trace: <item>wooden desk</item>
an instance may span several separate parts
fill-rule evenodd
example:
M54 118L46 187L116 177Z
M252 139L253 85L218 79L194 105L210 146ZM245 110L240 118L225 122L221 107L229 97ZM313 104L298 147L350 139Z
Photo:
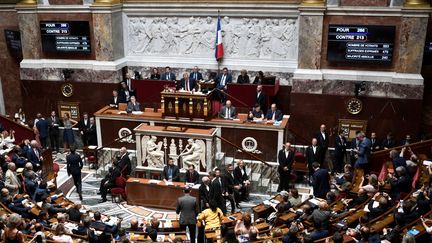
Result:
M185 183L179 182L173 182L173 185L167 185L162 181L157 184L151 184L149 179L135 178L128 178L126 185L127 197L127 201L128 205L136 205L175 210L178 198L184 195L183 191L185 187ZM198 190L192 188L191 195L196 197L199 202L198 195Z
M181 118L179 117L192 119L195 118L209 120L214 114L212 107L211 99L213 95L212 92L205 94L201 93L193 93L189 92L179 91L171 92L163 91L159 94L161 95L161 99L162 117L168 116L172 117Z

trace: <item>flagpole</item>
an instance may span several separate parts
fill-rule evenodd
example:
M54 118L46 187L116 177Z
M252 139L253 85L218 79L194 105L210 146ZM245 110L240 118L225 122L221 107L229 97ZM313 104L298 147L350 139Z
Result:
M218 72L217 72L219 76L220 70L220 59L217 59L217 68ZM218 8L217 13L217 17L219 20L220 15L220 11Z

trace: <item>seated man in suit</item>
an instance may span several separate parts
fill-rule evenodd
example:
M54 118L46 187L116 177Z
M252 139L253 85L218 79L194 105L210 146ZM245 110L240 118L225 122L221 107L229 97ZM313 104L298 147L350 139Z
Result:
M141 111L141 107L139 102L137 102L135 96L131 96L130 102L128 102L126 110L127 113L132 113L134 111Z
M174 81L176 80L176 78L175 74L171 72L171 69L168 65L165 69L165 74L164 72L161 76L161 80Z
M113 90L112 93L112 97L111 97L109 102L109 106L114 108L118 108L119 102L120 104L120 99L118 95L118 91L117 90Z
M229 72L228 74L228 69L225 67L224 66L222 74L219 74L216 80L217 84L216 88L222 90L226 91L227 87L227 84L232 82L232 76Z
M192 164L191 163L188 167L188 171L186 171L185 176L185 182L188 183L198 184L199 182L199 173L195 170L195 166Z
M180 177L179 168L175 165L174 164L174 160L171 158L169 158L168 163L163 169L162 178L164 182L178 182L180 181Z
M230 100L227 100L225 106L222 107L219 113L219 117L225 119L229 120L231 119L235 119L237 116L236 109L232 104Z
M283 119L283 115L282 113L277 107L275 103L274 102L271 106L271 109L267 112L266 117L267 121L270 122L281 121Z
M199 70L198 66L194 66L193 70L194 71L190 73L190 77L189 77L191 81L198 81L203 80L203 76L202 75L199 71Z
M191 80L188 73L184 73L183 76L183 77L180 81L179 86L179 90L190 91L196 89L196 82L195 80Z

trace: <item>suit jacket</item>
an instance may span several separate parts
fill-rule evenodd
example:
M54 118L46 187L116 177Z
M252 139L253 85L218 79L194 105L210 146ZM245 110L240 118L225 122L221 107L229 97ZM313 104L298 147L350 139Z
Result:
M392 148L396 146L396 143L394 139L388 140L387 138L383 140L381 146L381 148L388 148L388 149Z
M203 80L203 75L199 72L191 72L189 76L189 79L195 81Z
M109 101L109 105L111 105L117 108L118 108L119 102L120 104L120 99L121 99L118 95L115 100L114 97L115 96L112 96Z
M194 170L193 174L191 175L192 174L188 171L186 171L185 176L185 182L190 183L198 184L199 182L199 174L198 172Z
M78 123L78 127L80 131L81 131L85 134L86 134L88 129L90 125L90 119L88 118L86 122L87 123L86 125L84 119L81 119Z
M73 208L71 208L68 210L69 220L76 222L80 222L80 221L82 214L79 209Z
M228 193L231 194L234 192L234 186L240 184L239 182L235 180L234 174L231 174L227 172L228 173L224 173L223 178L224 184Z
M120 170L121 173L122 171L122 175L125 176L130 175L132 169L131 167L131 163L128 152L127 154L126 152L120 159L119 163L118 161L118 166Z
M321 159L320 155L321 151L321 148L318 146L316 146L316 151L314 154L312 146L310 146L306 148L306 157L308 165L311 166L313 162L317 162L321 164L322 161L320 161Z
M172 181L179 182L180 180L180 176L179 169L176 165L172 165ZM162 177L163 179L168 180L169 178L168 172L169 166L168 164L167 166L165 166L163 170Z
M40 165L41 163L40 156L42 155L42 151L38 149L35 149L39 152L39 156L37 156L33 149L34 148L30 149L27 153L27 157L28 159L33 165L38 164Z
M319 168L321 169L316 170L313 175L313 183L312 181L313 188L313 192L314 196L321 198L325 198L326 194L330 191L330 186L329 182L330 178L327 170L325 169Z
M173 81L177 79L176 78L175 74L171 72L172 73L166 73L166 72L161 75L161 80L169 80Z
M283 115L281 111L277 109L275 112L275 120L277 121L281 121L283 119ZM266 115L266 119L268 120L272 120L273 115L273 111L272 110L268 110L267 114Z
M76 175L80 175L81 174L81 170L83 166L83 162L80 155L75 153L73 154L71 154L67 155L66 159L67 165L67 170L68 174Z
M360 143L359 145L358 156L356 163L358 165L363 165L368 163L368 159L371 151L371 143L369 139L365 137Z
M131 102L128 102L126 110L128 112L137 111L141 111L141 106L139 102L136 102L135 105Z
M179 198L178 198L177 202L176 213L181 215L179 221L180 225L195 224L196 224L196 219L198 211L197 205L198 206L196 198L187 194L183 196Z
M192 90L196 89L197 85L195 80L193 80L189 79L189 91L193 91ZM182 79L181 78L180 83L178 88L180 89L187 90L186 85L186 80Z
M381 147L380 141L377 139L373 139L375 140L370 139L371 141L371 149L372 151L376 151L380 149ZM377 150L376 147L379 147Z
M220 204L225 202L223 197L222 194L227 191L226 190L224 186L222 178L221 177L222 186L221 184L217 178L214 178L212 182L211 183L209 195L210 196L210 200L215 200L218 204L218 208Z
M219 117L225 119L227 110L227 108L228 107L224 106L220 109L219 116ZM235 119L237 116L236 108L233 106L231 106L230 109L230 117L233 119Z
M97 137L96 124L92 124L94 125L90 125L87 131L88 141L89 145L97 145Z
M342 138L338 135L335 140L335 156L341 156L345 155L346 151L346 142L345 137L342 137Z
M250 179L249 178L246 172L246 169L245 166L242 170L241 168L237 166L234 170L234 177L235 181L236 181L241 184L245 183L243 182ZM243 170L243 174L242 172Z
M286 172L282 169L285 167L288 167L288 171L291 171L292 164L294 159L294 151L290 150L288 156L286 156L285 149L281 149L278 154L278 159L279 165L278 169L279 173L283 173Z
M160 76L161 76L159 73L155 74L152 73L150 77L150 79L155 80L160 80Z
M209 190L207 190L206 184L202 183L199 188L199 197L200 199L202 204L202 208L206 208L206 203L209 203L210 199L210 184L209 186Z
M134 95L135 95L133 91L128 89L120 89L118 93L118 95L120 98L119 103L126 103L130 101L130 97ZM129 98L127 97L126 92L127 90L129 93Z
M411 191L412 187L411 179L407 176L405 175L406 176L402 176L396 179L393 179L390 184L391 184L391 190L393 191L400 192L404 192L408 193Z
M393 162L393 168L395 169L400 166L402 166L406 168L407 167L406 160L405 158L398 155L397 157L393 159L392 164Z
M43 118L41 118L36 124L37 130L38 128L40 138L44 138L48 137L49 133L49 124L47 120Z
M52 134L58 134L59 132L59 127L61 123L60 119L56 115L53 119L51 115L48 119L47 117L47 121L49 125L49 133Z
M216 79L216 88L219 89L223 89L227 84L232 83L232 76L231 74L227 74L226 76L224 85L220 82L222 82L223 74L219 74Z
M318 131L316 135L316 139L318 140L318 145L325 150L326 149L328 148L329 144L329 136L327 132L324 132L325 136L325 139L322 135L320 131Z
M255 103L260 105L260 107L263 112L266 111L267 107L267 96L262 90L258 96L258 93L255 94L256 100L256 102Z
M248 75L246 74L245 76L239 75L237 79L237 83L240 84L246 84L250 83L250 80Z

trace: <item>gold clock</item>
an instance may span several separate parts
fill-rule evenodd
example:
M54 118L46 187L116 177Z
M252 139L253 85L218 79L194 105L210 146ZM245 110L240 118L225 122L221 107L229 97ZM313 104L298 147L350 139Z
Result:
M71 97L73 95L74 91L74 87L73 87L72 83L66 83L61 86L61 92L64 97Z
M352 98L348 100L347 107L347 111L351 114L356 115L354 114L359 114L362 110L363 106L362 101L357 98Z

